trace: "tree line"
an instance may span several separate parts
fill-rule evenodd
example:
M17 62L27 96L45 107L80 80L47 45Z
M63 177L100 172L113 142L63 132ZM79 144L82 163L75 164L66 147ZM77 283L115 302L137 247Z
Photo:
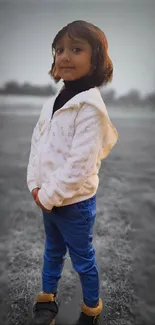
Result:
M110 90L102 90L101 88L101 94L106 104L108 104L112 106L123 106L130 107L134 106L145 107L149 106L150 107L155 108L155 92L153 92L149 93L142 97L140 92L137 90L133 89L124 95L118 96L117 95L116 91L112 89ZM8 81L10 82L5 83L3 87L4 88L0 88L0 95L4 94L9 95L22 95L43 96L51 96L55 94L56 94L57 90L55 86L53 85L45 85L43 86L33 85L29 83L19 84L17 82L13 81Z

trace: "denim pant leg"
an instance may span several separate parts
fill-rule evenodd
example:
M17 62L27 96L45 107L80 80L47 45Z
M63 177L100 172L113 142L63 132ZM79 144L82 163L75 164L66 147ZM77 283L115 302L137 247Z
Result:
M66 253L66 246L63 238L58 228L57 228L55 220L57 219L57 216L55 215L53 209L50 214L43 211L43 216L45 232L46 237L45 242L44 260L42 272L42 283L43 291L47 293L55 293L57 290L58 282L61 276L62 268L63 270L64 261Z
M57 208L59 213L58 226L61 230L65 241L68 247L72 263L74 268L79 274L81 282L83 294L83 299L86 305L90 307L94 307L98 304L99 298L99 277L98 270L95 258L95 251L92 244L92 237L93 225L95 220L96 212L96 197L94 196L93 198L77 203L63 207Z

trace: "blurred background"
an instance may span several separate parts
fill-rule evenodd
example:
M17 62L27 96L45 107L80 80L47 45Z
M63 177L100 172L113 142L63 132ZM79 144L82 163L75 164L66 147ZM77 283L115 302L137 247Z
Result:
M44 234L41 211L34 204L26 184L26 174L32 133L44 101L61 89L62 83L56 85L48 74L52 63L51 43L56 34L63 26L72 21L81 19L91 22L101 28L106 34L109 45L109 53L114 65L114 75L112 83L100 89L112 121L119 132L119 140L109 157L102 164L100 171L100 183L97 195L97 214L94 232L94 243L100 273L101 293L105 306L102 320L104 325L155 325L155 223L154 219L155 213L155 86L155 0L149 0L98 0L94 1L88 0L43 0L0 0L0 146L0 254L1 258L0 271L0 286L3 298L0 298L1 324L28 324L34 295L41 289L41 279L42 257L44 246ZM59 298L61 305L57 324L73 324L78 316L82 297L79 280L72 268L68 254L60 284Z

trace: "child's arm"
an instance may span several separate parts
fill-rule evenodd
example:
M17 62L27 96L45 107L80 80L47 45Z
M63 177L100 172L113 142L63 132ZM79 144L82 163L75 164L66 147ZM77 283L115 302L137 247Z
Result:
M35 178L35 160L34 160L36 153L37 139L39 132L38 127L39 129L39 121L38 121L33 131L32 137L31 140L31 146L30 151L29 160L27 168L27 185L29 189L29 190L31 193L33 189L37 188L37 186Z
M72 142L72 146L70 152L70 156L67 160L65 164L55 172L48 183L43 183L41 188L38 193L38 197L42 205L47 209L51 209L55 206L60 206L65 198L69 198L73 197L84 183L89 176L93 174L93 171L96 166L96 162L98 155L101 151L103 140L103 124L101 115L97 108L86 104L85 103L80 110L76 119L75 134Z
M31 193L33 189L37 188L37 186L35 176L35 168L36 170L35 164L36 150L38 141L40 137L40 134L41 130L38 130L43 126L41 126L45 121L46 112L49 108L49 104L51 100L51 98L50 98L46 100L42 107L38 121L33 131L32 137L31 140L31 147L30 152L28 165L27 170L27 185Z

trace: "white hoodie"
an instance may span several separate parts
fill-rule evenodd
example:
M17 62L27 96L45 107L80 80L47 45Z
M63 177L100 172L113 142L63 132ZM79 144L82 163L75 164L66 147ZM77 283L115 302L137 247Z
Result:
M58 207L78 202L90 198L96 193L99 182L98 174L102 159L106 158L110 151L116 143L118 138L118 134L115 128L111 122L107 112L106 107L101 96L99 89L95 87L74 96L59 109L54 114L51 120L53 105L57 95L47 100L43 106L39 119L34 129L31 142L31 148L27 172L27 183L30 193L36 186L40 188L38 195L40 202L46 209L51 210L54 206Z

